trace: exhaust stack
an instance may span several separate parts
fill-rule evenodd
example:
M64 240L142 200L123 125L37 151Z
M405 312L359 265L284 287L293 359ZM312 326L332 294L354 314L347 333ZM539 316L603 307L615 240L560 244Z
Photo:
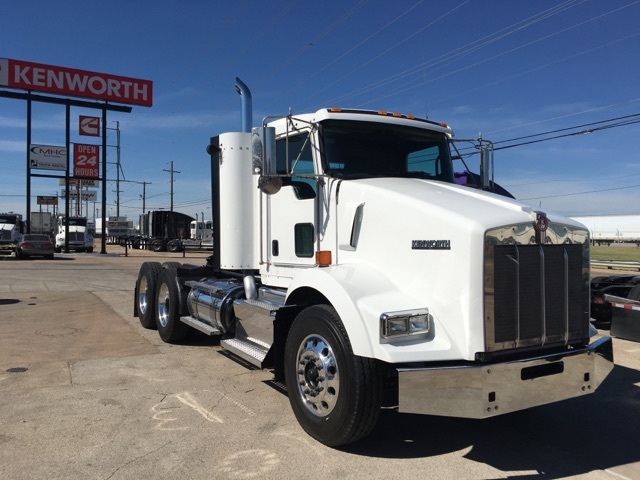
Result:
M242 132L250 133L252 129L252 98L251 93L248 87L236 76L235 85L237 93L241 96L242 118Z

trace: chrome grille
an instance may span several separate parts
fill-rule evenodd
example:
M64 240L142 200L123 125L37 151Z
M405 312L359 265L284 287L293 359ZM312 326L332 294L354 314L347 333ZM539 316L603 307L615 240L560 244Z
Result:
M546 243L539 245L532 225L518 225L487 232L485 250L485 297L486 351L495 351L535 346L549 346L578 343L588 338L589 320L589 245L586 231L563 225L553 225L549 234L543 237ZM557 244L553 242L561 239L563 243ZM525 245L521 239L529 239Z
M84 242L84 232L69 232L69 242Z

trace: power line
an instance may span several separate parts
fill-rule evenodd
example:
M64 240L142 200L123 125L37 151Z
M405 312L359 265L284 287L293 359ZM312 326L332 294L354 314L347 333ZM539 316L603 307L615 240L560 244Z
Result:
M629 186L617 187L614 188L595 190L580 192L576 192L564 194L552 195L546 195L539 197L521 198L517 199L523 201L528 200L532 200L553 198L560 197L588 194L606 192L634 188L640 188L640 185L633 185Z

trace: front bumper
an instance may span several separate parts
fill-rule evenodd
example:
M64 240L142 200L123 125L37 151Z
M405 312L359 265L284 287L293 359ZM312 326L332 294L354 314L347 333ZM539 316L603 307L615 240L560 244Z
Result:
M613 368L613 350L611 337L602 337L585 348L564 353L502 363L432 368L398 369L399 383L399 412L482 419L593 393Z

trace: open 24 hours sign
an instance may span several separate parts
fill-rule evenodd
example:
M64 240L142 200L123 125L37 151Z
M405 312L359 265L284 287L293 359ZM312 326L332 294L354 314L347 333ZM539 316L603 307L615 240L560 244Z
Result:
M99 178L99 145L81 144L76 143L74 146L74 177L91 178Z

